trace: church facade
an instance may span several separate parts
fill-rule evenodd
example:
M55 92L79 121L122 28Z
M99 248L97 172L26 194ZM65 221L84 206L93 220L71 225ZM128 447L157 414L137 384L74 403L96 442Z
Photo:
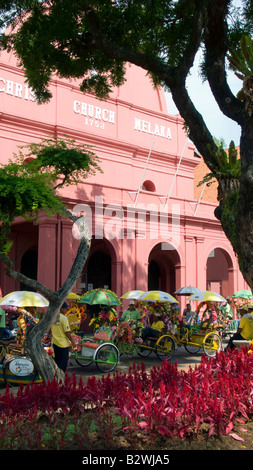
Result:
M74 212L86 215L92 237L91 251L81 277L74 288L77 294L96 287L106 287L116 292L119 296L132 289L150 290L159 289L173 294L179 287L190 285L203 289L212 289L226 297L238 290L246 287L231 246L214 214L216 195L197 187L200 177L205 169L202 160L185 134L182 117L169 114L164 91L160 88L155 89L142 69L128 65L125 84L114 90L106 101L101 101L92 95L80 93L78 81L54 78L51 83L52 99L48 104L38 105L33 92L26 83L22 70L18 68L13 54L1 53L0 61L0 163L7 163L19 146L38 141L48 136L60 138L67 136L79 143L90 145L99 158L102 172L90 177L84 183L61 190L61 194L66 205ZM70 221L59 216L50 217L42 213L37 223L32 224L18 219L13 226L11 235L14 242L10 254L18 270L42 282L52 289L58 289L66 278L73 262L78 244L78 229ZM25 287L4 275L4 266L0 264L0 296Z

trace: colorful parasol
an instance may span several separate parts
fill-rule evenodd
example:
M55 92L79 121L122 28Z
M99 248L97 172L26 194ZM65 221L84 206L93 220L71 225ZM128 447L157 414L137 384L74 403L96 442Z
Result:
M40 294L36 292L28 291L15 291L8 294L2 298L0 302L0 306L6 306L27 307L47 307L49 304L48 300Z
M138 290L131 290L133 291L129 291L122 295L121 298L126 299L131 299L135 300L140 299L140 297L143 293L144 295L144 291Z
M207 291L202 291L199 293L192 294L189 298L189 301L193 301L212 302L226 302L226 299L219 294L212 291L205 290Z
M157 301L163 302L165 301L173 303L178 303L178 302L173 296L168 293L162 291L156 290L150 290L152 291L144 292L139 298L139 300L150 301L156 302Z
M86 303L92 305L122 305L121 301L115 293L109 290L105 289L94 289L92 290L87 292L82 296L78 302L82 303Z
M72 300L80 300L81 296L73 292L70 292L67 297L67 299Z
M231 296L231 298L235 298L248 299L252 299L253 297L252 291L244 289L246 290L240 290L236 292L236 293Z
M195 287L191 286L185 286L187 287L182 287L178 289L174 292L174 295L184 296L188 296L193 294L196 293L200 293L201 291L201 290Z

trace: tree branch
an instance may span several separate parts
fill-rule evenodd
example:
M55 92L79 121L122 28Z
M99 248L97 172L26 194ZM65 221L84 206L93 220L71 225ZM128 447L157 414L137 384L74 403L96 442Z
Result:
M201 34L203 29L206 5L204 9L202 0L200 9L196 8L195 20L190 39L189 45L186 49L181 63L177 68L168 66L162 59L152 57L117 45L108 40L101 29L95 11L90 9L86 12L92 34L93 42L97 48L103 51L105 55L113 59L133 63L154 74L171 90L173 99L181 115L185 120L190 129L190 137L194 142L199 152L203 155L208 166L211 168L217 164L207 146L209 144L213 150L217 148L210 133L201 115L196 109L187 92L185 85L185 80L193 63L201 42Z
M5 263L6 267L5 271L7 275L11 277L15 280L26 285L36 291L38 291L43 295L50 301L54 298L55 292L48 288L44 285L38 281L29 278L23 274L13 269L13 263L9 257L5 254L1 253L0 255L0 259Z
M228 117L235 121L240 125L242 125L244 121L244 110L243 105L233 94L227 82L225 63L228 44L227 29L227 25L225 19L227 12L227 7L231 0L210 0L207 13L208 17L205 35L206 54L205 61L205 72L213 94L222 112Z

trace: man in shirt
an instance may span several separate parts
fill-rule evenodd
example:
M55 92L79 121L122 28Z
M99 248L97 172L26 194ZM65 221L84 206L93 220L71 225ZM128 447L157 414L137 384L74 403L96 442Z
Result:
M221 312L223 317L226 319L233 319L233 313L230 304L230 300L228 296L225 304L223 303L222 302L219 308Z
M252 340L253 338L253 316L248 312L248 308L246 305L240 308L241 319L237 330L237 331L230 339L226 348L225 347L225 352L229 348L233 349L235 347L233 343L234 340Z
M140 320L141 318L140 312L139 311L135 309L135 306L134 301L131 301L130 300L128 309L124 311L120 319L120 321L121 321Z
M196 313L191 310L191 304L189 303L187 303L186 307L183 312L183 316L185 317L185 323L190 325L194 323L194 316L196 316Z
M162 320L162 313L157 311L154 315L155 315L155 320L151 325L151 327L145 327L142 333L142 337L143 341L145 341L147 337L158 337L161 333L165 326L164 322Z
M76 346L73 336L72 337L68 319L65 315L68 306L65 302L62 306L55 322L51 328L53 348L54 350L54 359L59 368L65 372L67 367L69 355L70 342L75 350Z

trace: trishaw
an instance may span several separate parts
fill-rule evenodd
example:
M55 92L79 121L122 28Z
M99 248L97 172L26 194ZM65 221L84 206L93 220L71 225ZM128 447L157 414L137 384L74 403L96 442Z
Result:
M12 385L26 384L37 383L41 383L42 381L36 370L30 357L26 356L22 353L22 348L15 343L8 341L0 340L0 383Z
M92 338L88 337L84 337L80 339L80 343L77 347L77 351L75 351L72 355L78 364L83 367L86 367L90 365L95 361L98 370L105 373L113 371L119 363L119 350L111 340L111 332L109 328L105 327L102 327L98 330L97 330Z
M169 333L161 333L160 337L148 337L145 343L139 344L138 354L142 357L148 357L154 351L159 360L166 360L164 359L170 360L174 354L175 350L175 341Z
M174 344L172 356L175 350L175 345L180 346L179 347L183 345L188 353L193 354L197 354L202 347L205 354L210 357L214 357L222 348L222 341L220 336L218 332L214 329L202 330L195 325L191 326L182 325L174 334L171 332L167 335Z

